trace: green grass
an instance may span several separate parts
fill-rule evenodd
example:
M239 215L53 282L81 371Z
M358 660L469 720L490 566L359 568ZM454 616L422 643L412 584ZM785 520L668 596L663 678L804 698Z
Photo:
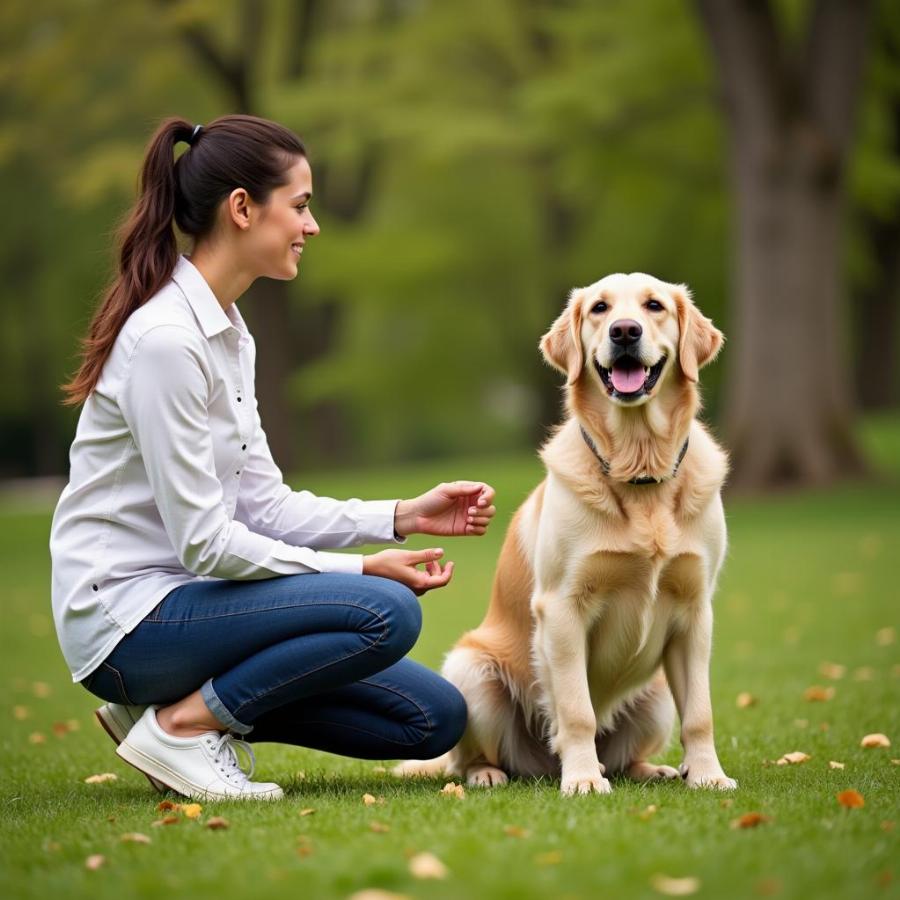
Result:
M764 501L743 499L728 503L731 548L718 594L712 681L718 746L725 770L741 782L734 796L688 791L680 784L641 786L616 781L612 796L561 799L553 782L520 782L494 792L469 791L461 801L438 794L443 781L397 782L371 764L273 744L258 748L259 776L285 785L287 801L269 806L206 803L200 821L153 828L158 800L142 777L119 762L107 737L92 723L92 696L71 683L56 644L49 612L48 513L0 508L3 574L0 676L6 699L2 707L2 893L9 898L162 896L344 897L373 886L419 898L653 897L653 874L698 877L701 897L897 897L900 830L882 824L897 821L900 742L898 644L877 642L878 630L898 625L897 561L900 556L900 487L889 483ZM498 489L499 520L487 538L446 541L447 556L459 564L452 586L423 598L426 627L413 655L434 667L462 630L478 623L487 599L494 561L508 516L541 474L537 460L526 456L353 473L316 473L304 483L320 493L405 496L444 478L475 477L491 480ZM428 850L450 869L445 881L416 881L407 870L408 854ZM898 429L867 432L866 443L890 465ZM753 830L734 830L730 822L749 810L765 813L772 821ZM837 688L831 702L807 703L803 691L817 682ZM863 793L866 807L846 811L834 799L846 787ZM863 750L859 739L868 732L885 732L893 748ZM794 749L812 755L807 764L787 766L765 764ZM828 682L817 670L824 660L847 666L845 678ZM109 770L119 775L116 782L87 786L84 777ZM201 824L210 815L225 815L231 828L213 832ZM758 697L757 706L738 710L734 698L744 690ZM151 836L150 846L121 843L126 831ZM81 729L56 737L52 725L71 718ZM83 863L90 854L104 854L105 867L89 872ZM361 799L367 791L385 802L366 808ZM371 831L372 819L389 825L386 834ZM520 826L526 836L508 836L504 826ZM34 683L49 685L49 696L36 696ZM675 765L680 757L674 746L664 759ZM843 771L829 769L829 759L845 763ZM655 815L637 815L652 803ZM37 731L46 742L28 742Z

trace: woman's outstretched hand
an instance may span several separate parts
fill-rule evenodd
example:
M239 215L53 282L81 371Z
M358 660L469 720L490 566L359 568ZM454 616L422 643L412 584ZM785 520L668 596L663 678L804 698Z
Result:
M448 562L442 567L439 561L443 554L443 549L430 549L419 551L408 551L396 549L388 549L372 555L363 556L363 574L380 576L398 581L413 590L419 597L429 590L445 586L452 578L454 562ZM425 566L424 570L417 568L421 563Z
M496 511L493 501L495 493L493 488L482 482L457 481L441 484L416 498L398 502L395 514L395 529L400 536L416 533L444 536L484 535Z

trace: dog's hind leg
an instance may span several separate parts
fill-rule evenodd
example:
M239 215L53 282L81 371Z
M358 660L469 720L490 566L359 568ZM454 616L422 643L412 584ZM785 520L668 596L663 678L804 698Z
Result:
M675 718L675 708L671 693L662 674L658 673L646 688L633 698L618 711L611 730L599 736L597 742L598 756L608 773L621 773L632 779L639 781L675 778L679 777L678 771L671 767L648 762L648 758L663 751L670 740Z

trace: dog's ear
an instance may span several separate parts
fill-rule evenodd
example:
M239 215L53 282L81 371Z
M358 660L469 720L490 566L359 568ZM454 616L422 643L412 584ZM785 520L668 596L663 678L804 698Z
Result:
M540 347L546 361L567 375L567 384L573 385L580 375L584 364L584 357L581 336L582 308L582 291L576 288L571 293L565 310L555 321L548 332L541 338Z
M679 363L685 377L690 381L696 383L699 376L699 369L714 359L724 342L724 334L714 326L711 320L703 315L692 302L690 293L686 286L681 285L672 292L676 302L679 331Z

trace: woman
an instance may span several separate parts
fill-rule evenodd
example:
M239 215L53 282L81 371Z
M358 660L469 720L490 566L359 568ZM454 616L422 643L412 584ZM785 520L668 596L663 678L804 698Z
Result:
M260 276L288 280L297 275L299 259L318 227L309 207L313 177L301 141L289 130L261 118L225 115L205 127L167 118L153 135L142 170L141 197L122 229L119 271L93 319L77 375L65 386L68 404L84 403L70 455L70 479L57 504L50 537L53 607L59 641L75 680L108 703L96 712L118 746L117 753L160 788L194 797L278 799L283 795L278 785L252 782L252 751L243 740L284 742L362 758L434 757L454 745L464 729L466 711L461 695L440 677L405 657L417 638L422 617L416 596L450 581L453 563L440 563L444 551L390 549L368 556L321 552L371 542L402 542L408 534L483 535L494 514L493 489L480 481L442 484L412 500L348 502L292 491L283 482L261 427L253 387L255 346L234 301ZM173 223L191 240L190 256L178 256ZM250 753L250 773L240 769L235 751L239 744ZM190 146L176 161L173 148L183 140Z

